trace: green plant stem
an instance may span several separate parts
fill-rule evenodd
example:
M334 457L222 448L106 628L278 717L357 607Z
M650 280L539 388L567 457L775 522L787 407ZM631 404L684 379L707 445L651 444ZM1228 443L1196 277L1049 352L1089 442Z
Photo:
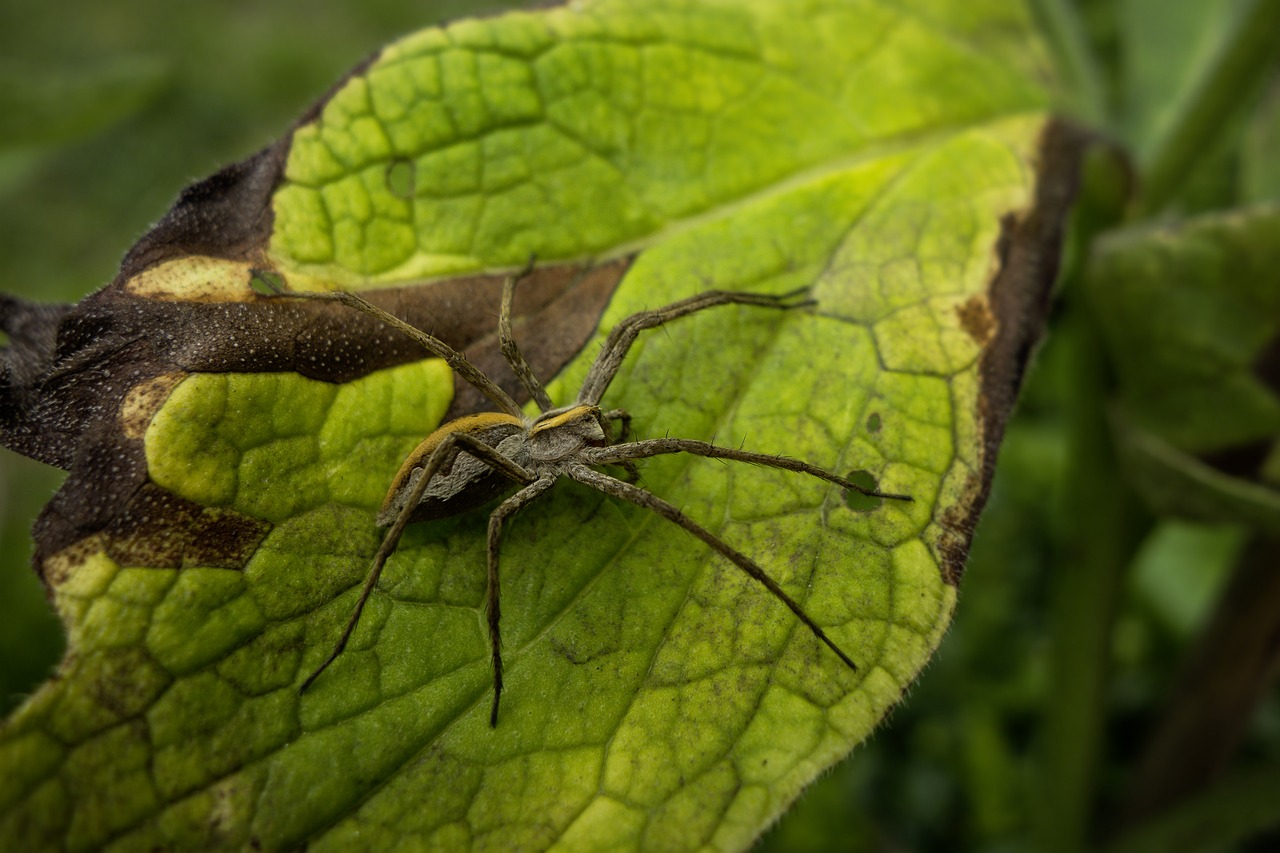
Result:
M1107 100L1099 66L1089 42L1075 3L1064 0L1032 0L1031 8L1039 26L1057 60L1057 64L1066 84L1064 107L1071 116L1091 126L1104 125L1108 111Z
M1096 770L1101 750L1113 623L1125 571L1151 523L1148 517L1117 473L1117 462L1105 414L1108 374L1101 338L1083 303L1076 305L1063 332L1071 349L1072 373L1069 431L1069 456L1072 460L1064 490L1066 527L1053 571L1050 610L1049 686L1042 735L1037 849L1049 851L1075 851L1085 847L1091 833Z
M1242 103L1252 95L1280 51L1280 3L1275 0L1253 0L1243 5L1204 76L1199 80L1165 135L1156 141L1146 166L1145 187L1135 212L1139 217L1157 212L1170 201L1186 175L1205 152L1211 149L1211 143Z

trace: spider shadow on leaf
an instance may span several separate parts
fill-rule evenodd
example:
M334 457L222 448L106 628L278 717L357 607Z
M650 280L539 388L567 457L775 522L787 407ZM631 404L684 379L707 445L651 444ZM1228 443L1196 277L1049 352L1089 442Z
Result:
M451 346L348 291L302 292L284 291L271 281L272 297L339 302L386 322L444 361L495 405L496 410L463 416L439 426L409 454L394 477L376 521L388 529L374 557L353 612L330 655L305 680L298 690L306 691L344 651L387 562L410 523L453 517L476 509L513 490L488 516L486 609L493 677L490 725L496 727L503 684L503 668L500 644L500 543L504 523L564 477L602 493L653 512L686 530L752 578L783 604L852 671L858 666L759 565L684 514L678 507L637 485L636 460L681 453L715 459L744 462L808 475L873 498L910 501L910 496L880 492L802 461L684 438L629 439L631 415L622 409L604 409L599 405L640 332L716 306L739 305L786 311L813 306L806 288L775 295L712 289L654 310L641 311L624 319L610 331L571 404L557 407L523 356L511 331L516 286L533 265L504 282L498 330L501 352L541 414L528 418L513 398ZM621 479L596 469L607 465L622 468L627 476Z

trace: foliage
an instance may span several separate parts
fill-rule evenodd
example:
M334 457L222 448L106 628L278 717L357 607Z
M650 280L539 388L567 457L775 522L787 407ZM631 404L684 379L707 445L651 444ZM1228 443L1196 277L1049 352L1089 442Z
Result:
M968 565L959 615L934 664L880 735L814 787L767 841L779 849L826 849L835 837L873 847L976 848L1005 844L1069 850L1103 839L1138 850L1172 837L1216 847L1280 823L1271 792L1280 756L1280 710L1264 679L1276 666L1245 637L1224 638L1215 601L1222 590L1243 585L1228 601L1268 599L1250 569L1276 554L1277 426L1277 193L1274 145L1280 112L1272 39L1275 3L1037 2L1032 4L1057 66L1061 103L1123 144L1131 161L1100 149L1091 160L1052 330L1006 438L995 488ZM107 280L117 255L186 176L241 156L318 90L369 47L422 25L419 8L375 10L356 25L341 19L296 43L277 34L296 31L297 9L284 9L274 26L223 19L212 9L169 21L154 9L131 17L157 26L145 54L182 38L195 47L172 74L181 99L143 93L117 101L138 116L69 151L28 135L9 157L2 236L8 289L76 297L87 279ZM1236 687L1226 714L1237 729L1196 739L1160 721L1204 721L1197 690L1175 690L1179 682L1208 675ZM36 499L4 523L4 585L27 580L23 550ZM43 649L5 657L6 694L30 688L58 655L48 642ZM1169 755L1196 741L1208 743L1197 764L1188 758L1169 772ZM237 42L237 63L219 62L217 31ZM6 486L36 473L5 457ZM1247 618L1264 636L1276 613L1260 608ZM91 130L106 119L88 117L58 135ZM36 612L39 593L29 583L21 611ZM50 40L77 53L76 29ZM245 43L245 33L275 32L269 42ZM143 187L127 163L147 162ZM1234 752L1226 782L1213 779ZM5 646L30 644L31 628ZM232 141L227 127L255 127ZM50 271L50 257L69 259Z

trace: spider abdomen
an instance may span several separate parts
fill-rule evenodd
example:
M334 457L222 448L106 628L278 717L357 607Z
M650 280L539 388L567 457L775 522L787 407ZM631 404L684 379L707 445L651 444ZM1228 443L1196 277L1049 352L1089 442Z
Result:
M421 475L428 457L450 434L463 433L495 449L518 464L527 461L527 435L523 421L514 416L500 413L482 413L456 419L441 426L420 443L404 462L393 480L376 519L378 526L390 526L403 510L407 499ZM450 517L473 510L509 490L514 484L511 479L465 451L458 451L447 459L424 493L410 517L413 522Z

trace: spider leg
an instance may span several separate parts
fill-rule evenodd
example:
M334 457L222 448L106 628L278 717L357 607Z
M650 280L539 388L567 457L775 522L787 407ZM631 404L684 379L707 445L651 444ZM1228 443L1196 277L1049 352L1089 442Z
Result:
M493 672L493 696L490 719L490 727L496 727L503 683L499 625L500 619L500 594L499 559L502 528L506 520L548 490L555 482L555 478L548 476L533 481L499 505L490 516L488 527L488 573L486 605Z
M626 442L630 434L632 418L628 411L620 408L611 410L602 413L602 417L607 421L618 421L620 425L619 433L614 443L621 443Z
M663 325L667 322L718 305L739 304L786 310L803 307L814 304L813 300L799 298L808 293L806 288L778 295L713 290L673 303L662 308L637 313L623 320L612 329L591 367L578 395L578 402L582 404L597 405L622 364L630 348L641 331Z
M390 556L395 550L416 508L430 483L445 463L458 452L466 452L515 480L514 474L523 474L522 486L537 480L535 476L491 447L469 435L455 432L447 435L427 459L422 474L412 488L403 508L385 535L375 556L362 588L358 601L339 639L330 655L299 687L299 693L305 692L311 685L343 652L358 623L363 610Z
M565 469L566 474L577 481L607 494L651 510L685 529L729 560L762 585L793 612L800 621L820 640L825 644L852 670L857 671L857 666L825 633L791 597L756 563L692 520L674 505L643 489L589 468L582 464L569 464Z
M504 284L499 323L499 339L502 353L513 371L544 413L554 407L544 387L535 375L514 340L512 330L512 321L515 287L532 269L533 263L532 258L528 265L516 275L507 278Z
M386 323L412 339L432 354L446 361L450 368L492 401L504 412L517 416L521 416L521 409L511 397L460 353L441 340L421 330L368 301L357 293L342 290L310 292L304 291L285 291L276 289L276 297L322 301L335 301L363 312Z
M602 413L601 417L607 422L616 420L621 424L617 438L609 437L610 444L626 442L630 432L632 417L628 411L620 408ZM627 471L627 482L636 483L640 478L639 468L630 460L618 460L615 464Z
M869 497L907 501L913 501L912 497L902 494L886 493L867 488L809 463L780 456L717 446L703 441L679 438L661 438L616 444L605 447L585 449L582 453L595 464L622 464L630 460L674 453L688 453L700 456L738 461L807 474L857 492Z

